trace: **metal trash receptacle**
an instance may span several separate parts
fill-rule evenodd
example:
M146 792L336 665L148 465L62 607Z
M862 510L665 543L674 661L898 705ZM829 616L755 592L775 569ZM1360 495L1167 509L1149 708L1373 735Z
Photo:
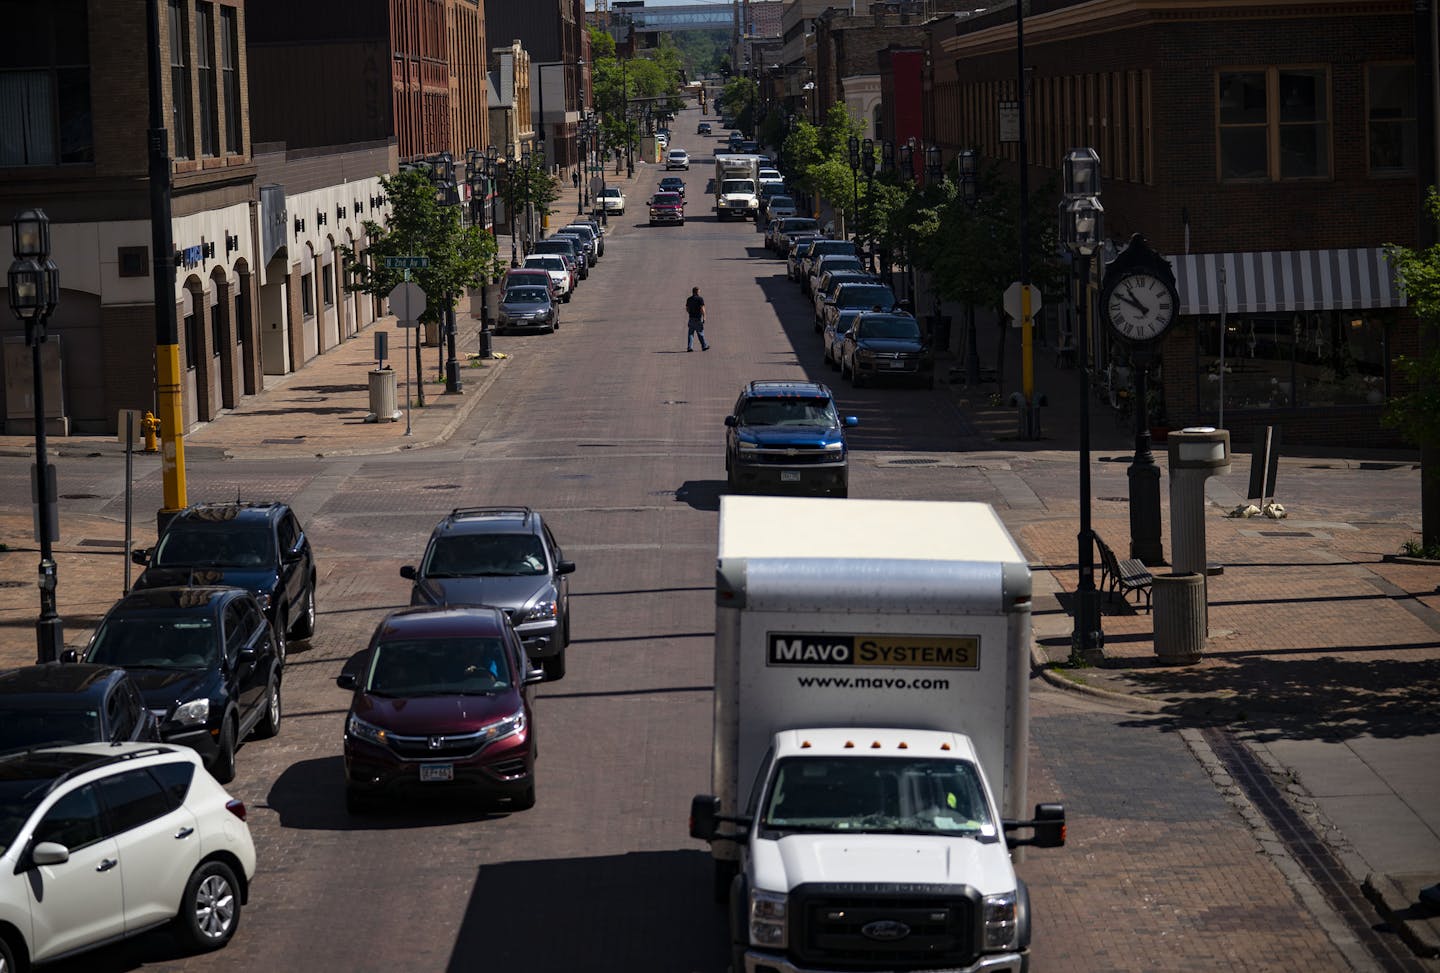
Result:
M397 396L397 383L395 370L388 368L370 370L368 383L370 412L365 418L365 422L388 422L395 421L401 416L396 406Z
M1205 577L1198 573L1157 574L1152 580L1152 596L1155 654L1163 661L1174 663L1193 663L1202 658L1206 635Z

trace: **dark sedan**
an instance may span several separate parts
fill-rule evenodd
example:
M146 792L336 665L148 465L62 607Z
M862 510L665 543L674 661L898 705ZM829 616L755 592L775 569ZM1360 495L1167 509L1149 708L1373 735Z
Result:
M685 183L681 177L675 176L667 176L660 179L658 186L658 191L675 193L683 198L686 194Z
M917 320L905 313L861 313L845 331L840 343L839 364L842 375L848 374L853 384L858 387L871 380L904 379L934 388L934 359L929 343L924 339Z
M389 613L379 624L355 672L342 672L337 685L353 691L343 737L347 808L355 813L376 797L406 793L422 795L459 790L507 800L515 808L530 808L535 802L535 744L531 686L543 678L542 670L530 668L524 648L504 612L493 608L406 608Z
M223 784L235 775L235 750L252 731L263 738L277 734L281 718L281 664L276 651L278 638L255 598L244 589L225 587L189 587L137 590L116 603L103 618L83 656L86 663L120 666L129 672L158 723L162 740L197 749L211 774ZM67 662L76 658L72 650L66 653Z
M559 309L547 286L516 286L507 289L502 296L498 309L495 327L496 331L540 330L546 332L555 332L558 328Z
M112 666L52 663L27 666L0 674L0 751L66 743L159 741L158 726L127 671Z

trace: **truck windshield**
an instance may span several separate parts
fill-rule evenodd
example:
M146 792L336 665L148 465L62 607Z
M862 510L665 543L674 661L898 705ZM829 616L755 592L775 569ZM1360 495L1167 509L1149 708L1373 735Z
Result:
M722 188L723 193L743 194L744 193L753 194L755 190L753 181L749 180L736 180L728 179L723 181Z
M995 837L997 833L976 766L967 761L949 759L817 756L784 758L779 762L763 806L762 827L779 830L960 835Z

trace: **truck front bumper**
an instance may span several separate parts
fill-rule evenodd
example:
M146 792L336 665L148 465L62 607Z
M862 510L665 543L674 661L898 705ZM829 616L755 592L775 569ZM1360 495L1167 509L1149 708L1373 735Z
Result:
M1024 958L1020 952L983 956L972 965L963 967L933 967L915 968L909 973L1020 973L1024 967ZM744 959L744 973L834 973L818 968L797 966L779 955L747 950Z

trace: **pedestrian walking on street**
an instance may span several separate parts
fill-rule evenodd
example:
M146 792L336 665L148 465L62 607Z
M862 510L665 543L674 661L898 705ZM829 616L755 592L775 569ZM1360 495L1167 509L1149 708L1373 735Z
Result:
M697 335L703 351L708 351L709 346L704 333L705 315L705 299L700 295L698 286L692 288L692 295L686 300L687 322L687 352L693 352L693 340Z

